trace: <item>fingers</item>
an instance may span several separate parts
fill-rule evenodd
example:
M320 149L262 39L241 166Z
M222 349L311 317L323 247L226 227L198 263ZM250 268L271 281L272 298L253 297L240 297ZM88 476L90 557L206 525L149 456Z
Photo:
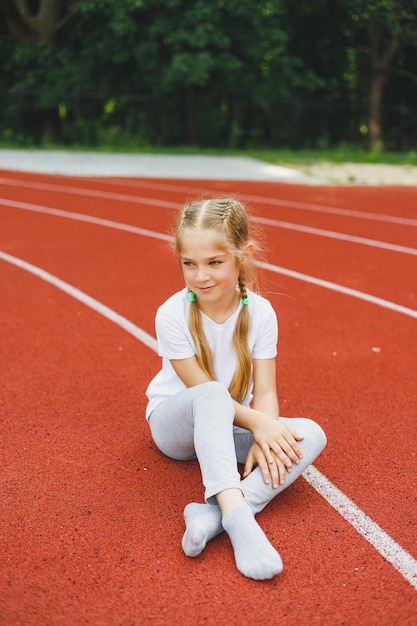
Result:
M269 477L271 477L273 487L276 488L285 482L286 471L291 472L291 462L285 454L283 454L281 448L277 447L278 454L266 444L261 447L265 455L258 460L258 466L260 467L265 483L269 485Z
M277 421L274 425L274 430L267 432L260 432L255 438L262 449L269 464L273 459L271 455L276 455L287 468L291 467L291 463L298 463L303 457L302 453L297 441L301 441L304 437L286 426Z
M255 457L249 454L245 463L243 475L244 478L250 474L256 464L259 467L265 484L269 484L272 480L272 486L276 489L280 485L285 484L286 471L291 472L291 462L287 467L279 457L268 448L268 452L263 450Z
M282 433L282 439L280 439L278 443L281 448L293 462L299 463L299 460L303 458L301 450L296 441L300 441L305 438L291 429L287 427L287 432Z
M304 438L304 436L298 433L292 429L288 427L287 426L288 430L294 439L294 440L299 441L303 440Z
M276 464L274 460L275 455L271 454L268 445L264 448L263 448L256 443L248 453L244 467L243 476L244 478L250 474L256 464L261 471L265 484L269 484L272 477L272 483L274 487L278 487L279 476Z
M291 471L292 463L298 464L303 455L295 440L292 444L283 437L278 441L272 441L267 443L265 442L262 446L266 458L269 463L273 462L275 456L283 464L288 471Z
M279 444L274 440L270 444L265 442L261 447L265 457L266 462L262 464L258 461L266 483L265 476L268 471L271 476L273 485L275 489L280 484L284 484L286 475L286 472L291 472L292 468L292 463L298 464L303 454L295 442L293 447L283 438Z
M265 484L269 484L271 480L273 488L277 488L285 483L286 473L291 472L293 463L298 464L303 455L293 436L295 434L300 441L303 437L294 432L281 433L277 440L273 439L256 443L247 456L244 468L243 477L248 476L256 464L261 471Z
M262 473L263 478L266 485L270 485L269 484L271 480L274 489L277 489L279 485L283 485L285 481L285 477L286 471L291 471L291 469L287 470L284 464L275 454L267 454L270 459L268 462L265 456L260 457L258 460L258 466Z
M264 454L260 455L257 462L258 466L261 471L265 484L269 484L271 478L274 488L277 483L278 478L278 474L276 469L276 465L274 465L272 456L268 452L268 457Z
M250 451L246 459L243 472L243 477L245 477L249 475L253 469L256 462L254 456Z
M290 442L284 438L279 442L271 442L271 448L276 455L282 460L287 467L291 465L291 461L298 464L303 456L301 450L295 441L294 442ZM289 464L285 461L290 460Z

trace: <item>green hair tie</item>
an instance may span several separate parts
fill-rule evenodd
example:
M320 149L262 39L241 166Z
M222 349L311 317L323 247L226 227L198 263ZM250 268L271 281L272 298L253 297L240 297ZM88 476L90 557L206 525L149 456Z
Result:
M248 306L249 302L248 298L246 297L241 299L242 305L247 306Z
M194 302L196 301L196 297L195 293L190 290L189 290L187 294L187 298L188 302Z

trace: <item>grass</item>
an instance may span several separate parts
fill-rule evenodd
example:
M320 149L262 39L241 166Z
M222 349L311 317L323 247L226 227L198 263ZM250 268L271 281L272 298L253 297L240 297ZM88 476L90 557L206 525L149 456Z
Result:
M299 150L281 149L261 149L233 150L210 148L186 147L140 146L135 147L119 145L94 147L76 146L64 146L54 145L38 147L30 146L26 148L22 146L15 146L8 144L0 143L0 149L16 149L84 151L142 154L199 155L228 156L252 157L272 164L299 167L306 167L319 162L327 162L337 164L349 162L358 163L379 163L397 165L410 165L417 166L417 150L411 150L407 152L373 151L366 150L357 146L342 146L334 148L309 150L303 149Z
M412 151L400 153L373 151L368 151L360 148L350 147L342 147L338 148L321 150L300 150L296 151L284 150L253 152L252 156L268 162L276 164L300 166L308 166L320 162L327 162L337 164L349 162L358 163L377 163L397 165L417 165L417 151Z

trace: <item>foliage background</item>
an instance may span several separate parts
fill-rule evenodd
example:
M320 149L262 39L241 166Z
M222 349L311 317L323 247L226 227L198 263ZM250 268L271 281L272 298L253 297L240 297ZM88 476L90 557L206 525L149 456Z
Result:
M347 145L400 151L417 150L417 1L389 0L201 0L0 0L0 56L2 69L0 77L0 142L18 145L110 146L136 149L161 146L213 147L218 149L319 148Z

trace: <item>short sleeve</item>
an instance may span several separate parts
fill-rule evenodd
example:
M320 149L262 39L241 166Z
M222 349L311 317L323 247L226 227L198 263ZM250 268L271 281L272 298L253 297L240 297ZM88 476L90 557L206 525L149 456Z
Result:
M180 302L167 301L163 306L158 309L155 320L155 324L158 343L159 356L169 359L182 359L189 358L195 355L195 349L189 332L184 309Z
M260 310L256 312L254 316L255 320L255 331L254 342L251 356L255 359L268 359L275 358L277 354L278 330L278 323L276 314L271 304L268 301L264 300L258 303Z

